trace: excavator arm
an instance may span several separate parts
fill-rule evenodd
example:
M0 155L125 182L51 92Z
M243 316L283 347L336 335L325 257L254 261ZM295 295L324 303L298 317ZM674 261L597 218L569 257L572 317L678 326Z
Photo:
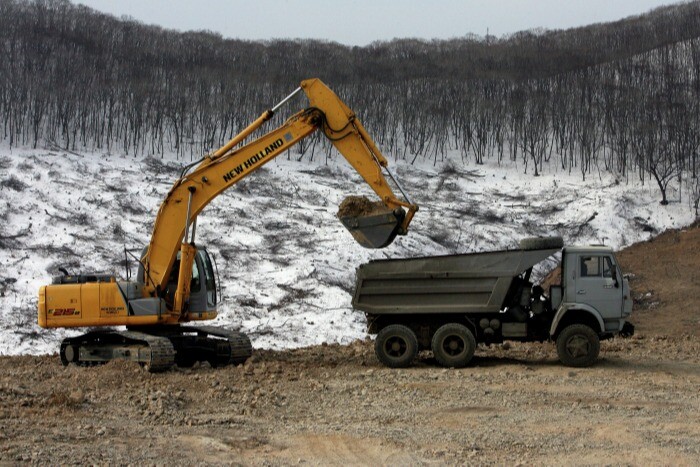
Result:
M318 79L302 81L301 87L308 97L311 106L295 114L279 127L243 146L236 148L244 139L270 119L277 108L289 99L291 95L276 107L265 112L254 122L220 149L186 169L171 189L159 209L149 246L142 260L145 272L144 296L159 296L166 286L178 252L181 252L178 286L171 315L176 318L182 317L189 292L189 280L196 250L194 246L194 233L197 215L219 194L317 130L321 130L381 199L386 209L368 216L348 216L340 219L362 246L375 248L385 246L392 241L396 234L406 234L410 223L418 207L410 201L387 167L387 162L352 111L328 88ZM398 199L382 174L384 168L401 192L404 200Z

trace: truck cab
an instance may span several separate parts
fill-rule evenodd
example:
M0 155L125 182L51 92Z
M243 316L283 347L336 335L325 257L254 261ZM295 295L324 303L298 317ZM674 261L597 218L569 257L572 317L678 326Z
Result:
M588 322L606 338L605 334L622 332L626 322L632 311L632 302L629 283L623 276L616 258L611 248L604 246L579 246L562 248L562 266L561 285L551 287L550 292L552 307L556 311L550 331L551 336L556 336L566 323L574 321Z

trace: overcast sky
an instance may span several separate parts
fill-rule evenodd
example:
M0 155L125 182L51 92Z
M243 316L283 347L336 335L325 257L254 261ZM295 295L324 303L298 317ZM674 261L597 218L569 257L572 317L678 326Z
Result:
M497 36L533 28L562 29L595 23L611 21L646 12L656 7L678 2L669 0L350 0L110 0L72 0L118 17L126 14L144 23L183 31L204 29L219 32L225 37L255 40L266 40L276 38L309 38L329 40L349 45L366 45L374 41L410 37L447 39L473 33L483 36L487 33Z

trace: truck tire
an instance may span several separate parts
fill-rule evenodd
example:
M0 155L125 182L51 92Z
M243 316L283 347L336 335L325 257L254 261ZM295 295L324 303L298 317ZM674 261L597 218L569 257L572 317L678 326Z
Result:
M411 329L403 325L394 324L384 327L378 334L375 343L375 353L379 361L387 367L396 368L404 368L410 366L417 355L418 351L418 344L416 335Z
M521 250L535 250L561 248L564 246L563 238L559 236L555 236L551 237L533 237L522 239L519 244Z
M466 366L473 357L476 346L476 342L472 333L466 326L456 323L449 323L440 327L435 333L432 339L431 346L435 357L439 364L445 367L451 367L458 368Z
M600 349L600 342L598 334L589 326L582 324L574 324L568 326L562 330L556 340L557 352L560 360L564 365L574 367L586 367L590 366L597 360Z

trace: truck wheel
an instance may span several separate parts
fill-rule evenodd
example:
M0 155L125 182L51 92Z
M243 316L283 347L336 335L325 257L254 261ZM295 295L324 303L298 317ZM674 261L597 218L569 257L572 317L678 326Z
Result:
M581 324L576 324L565 327L557 338L556 343L558 356L561 362L565 365L573 367L586 367L592 365L596 360L599 354L600 348L600 341L598 335L591 327Z
M375 343L375 353L380 362L389 367L394 368L401 368L408 367L415 358L418 352L418 345L417 338L414 332L406 326L394 324L383 328L378 334Z
M521 240L519 245L521 250L534 250L547 249L562 248L564 245L563 238L559 236L555 236L551 237L534 237L526 238Z
M457 368L466 366L472 358L476 347L476 342L472 333L466 326L456 323L449 323L440 327L433 336L431 346L435 357L439 364L445 367L453 367Z

